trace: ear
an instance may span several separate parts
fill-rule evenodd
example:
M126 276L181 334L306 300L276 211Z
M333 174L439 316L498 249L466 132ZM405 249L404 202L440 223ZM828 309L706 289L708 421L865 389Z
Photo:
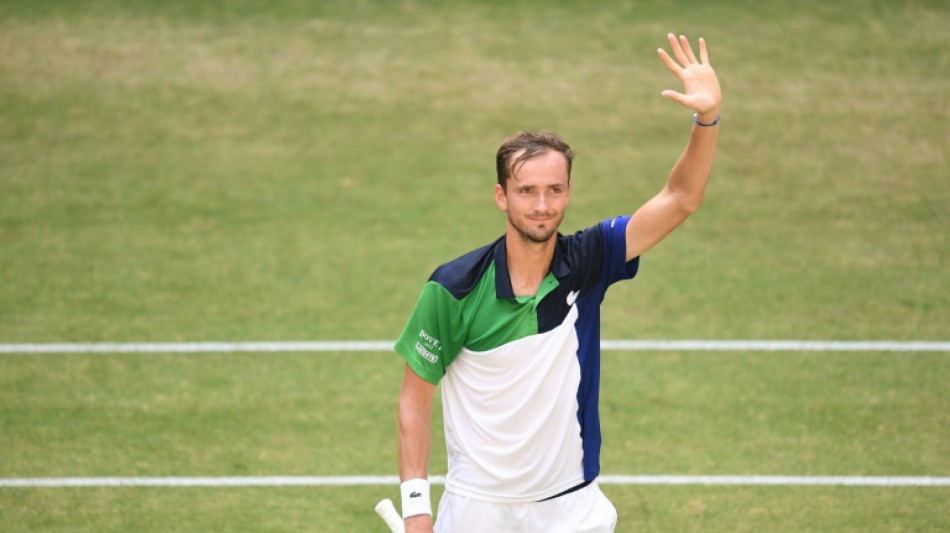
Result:
M496 205L499 209L503 211L507 211L507 198L505 189L500 185L496 183L494 191L494 196Z

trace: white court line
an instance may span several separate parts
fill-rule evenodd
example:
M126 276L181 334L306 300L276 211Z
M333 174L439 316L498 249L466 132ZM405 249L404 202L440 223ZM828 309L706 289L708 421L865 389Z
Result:
M0 488L118 487L249 487L272 486L362 486L399 485L398 476L264 476L260 477L87 477L57 478L20 478L0 479ZM863 487L950 487L950 477L826 476L685 476L663 475L605 475L598 478L599 483L605 485L682 485L779 486L840 486ZM430 483L443 486L445 480L444 476L431 476Z
M197 342L175 343L170 342L158 343L62 343L40 344L0 344L0 353L204 353L265 352L374 352L391 351L394 343L390 341L293 341L291 342Z
M916 352L920 351L937 352L950 352L950 342L944 341L814 341L792 340L613 340L602 340L601 349L618 351L631 350L680 351L825 351L833 352L852 351Z
M46 354L63 353L220 353L253 352L263 353L278 352L387 352L393 350L393 341L292 341L288 342L236 342L138 343L48 343L0 344L0 353ZM603 340L600 345L604 351L761 351L769 352L788 351L852 352L950 352L950 341L818 341L796 340Z
M179 487L236 487L259 486L348 486L371 485L399 485L398 476L259 476L257 477L87 477L47 478L22 478L0 479L0 487ZM433 478L429 479L434 483L444 482L444 478L439 479Z
M671 476L667 475L643 476L605 475L598 478L600 484L633 485L728 485L779 486L861 486L865 487L898 486L922 487L927 486L950 486L950 477L868 476Z

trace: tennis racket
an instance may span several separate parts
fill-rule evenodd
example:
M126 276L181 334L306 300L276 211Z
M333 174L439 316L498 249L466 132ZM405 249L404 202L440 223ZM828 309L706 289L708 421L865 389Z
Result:
M376 512L386 523L393 533L405 533L404 521L396 510L394 504L390 499L387 498L380 501L375 507Z

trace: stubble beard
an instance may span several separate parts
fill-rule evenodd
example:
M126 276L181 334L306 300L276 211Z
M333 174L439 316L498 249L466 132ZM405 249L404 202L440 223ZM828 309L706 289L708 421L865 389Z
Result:
M531 244L544 244L550 241L556 234L563 219L563 212L560 216L547 220L545 228L529 228L521 222L513 220L509 215L509 221L520 237L523 242Z

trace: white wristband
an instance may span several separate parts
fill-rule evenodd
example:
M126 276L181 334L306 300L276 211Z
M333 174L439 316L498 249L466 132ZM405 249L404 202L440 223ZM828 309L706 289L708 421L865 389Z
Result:
M411 479L400 484L402 507L402 515L404 519L412 516L424 514L432 515L430 496L430 485L427 479Z

